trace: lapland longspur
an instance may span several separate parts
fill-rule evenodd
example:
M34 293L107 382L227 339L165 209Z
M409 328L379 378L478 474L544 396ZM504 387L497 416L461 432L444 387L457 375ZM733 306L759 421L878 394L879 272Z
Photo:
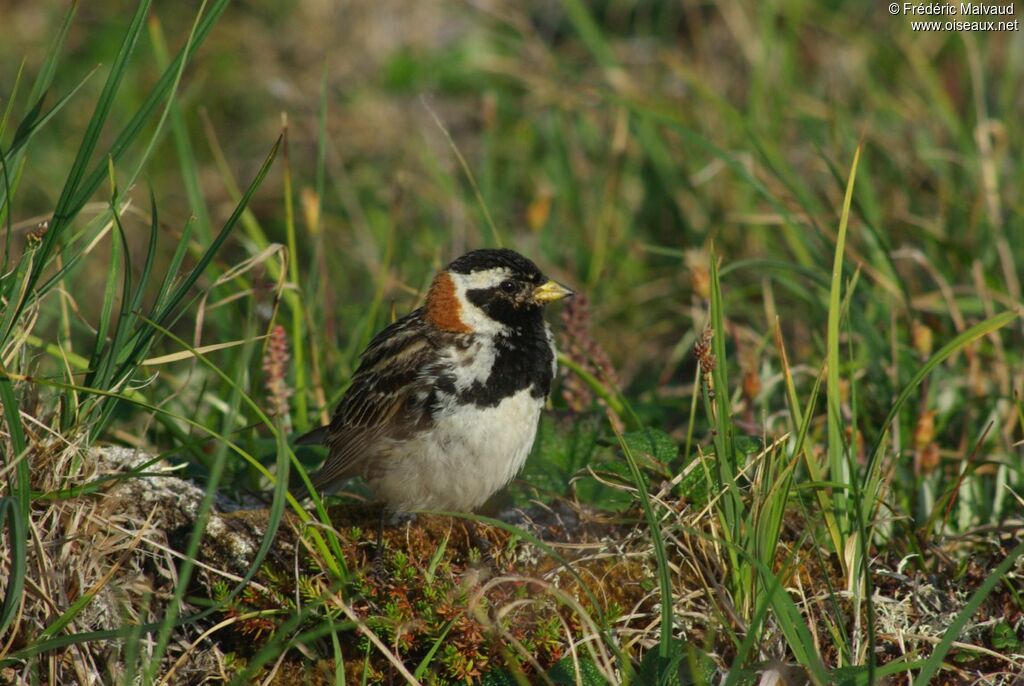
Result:
M534 441L540 414L556 371L555 345L542 311L547 303L573 295L567 287L545 277L532 261L507 248L471 251L450 263L433 281L423 305L381 331L364 351L358 368L330 423L299 438L300 443L325 443L330 451L323 467L311 477L315 489L330 493L351 477L362 476L391 511L406 512L428 509L469 511L478 507L513 478L525 462Z

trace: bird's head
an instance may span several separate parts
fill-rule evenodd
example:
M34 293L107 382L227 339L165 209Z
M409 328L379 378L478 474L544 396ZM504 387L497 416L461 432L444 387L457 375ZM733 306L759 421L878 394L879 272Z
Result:
M427 295L426 312L428 321L438 329L466 333L498 334L540 322L545 304L573 295L573 291L558 283L546 278L532 261L509 249L482 249L469 252L450 263L447 268L436 276Z

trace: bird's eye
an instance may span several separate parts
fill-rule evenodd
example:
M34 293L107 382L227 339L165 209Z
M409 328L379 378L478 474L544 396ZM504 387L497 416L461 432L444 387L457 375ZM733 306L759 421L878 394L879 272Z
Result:
M518 291L518 286L515 281L509 280L505 280L500 284L500 288L507 293L513 293Z

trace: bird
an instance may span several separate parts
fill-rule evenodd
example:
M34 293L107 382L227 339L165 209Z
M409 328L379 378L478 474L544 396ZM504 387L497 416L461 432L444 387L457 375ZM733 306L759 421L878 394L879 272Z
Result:
M423 305L381 330L367 346L348 388L328 423L297 439L299 444L325 444L329 451L323 466L309 478L317 492L331 493L353 477L361 476L389 511L400 513L434 510L470 512L481 506L519 472L533 447L539 420L558 368L553 334L543 315L546 304L574 295L571 289L543 275L535 263L511 249L476 249L456 258L432 280Z

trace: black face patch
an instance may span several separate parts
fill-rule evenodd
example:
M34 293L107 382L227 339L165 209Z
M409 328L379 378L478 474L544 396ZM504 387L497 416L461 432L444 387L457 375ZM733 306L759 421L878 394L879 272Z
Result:
M531 261L515 252L507 249L487 249L470 252L456 260L448 267L451 272L467 274L480 271L501 270L506 274L506 278L486 288L472 289L466 292L467 299L491 318L513 329L534 326L542 317L542 306L532 296L534 290L548 280Z
M467 290L466 296L470 303L478 307L492 319L515 330L537 326L543 322L543 306L532 298L532 290L536 287L533 283L514 278L510 279L517 287L513 290L504 288L500 285L491 288Z

